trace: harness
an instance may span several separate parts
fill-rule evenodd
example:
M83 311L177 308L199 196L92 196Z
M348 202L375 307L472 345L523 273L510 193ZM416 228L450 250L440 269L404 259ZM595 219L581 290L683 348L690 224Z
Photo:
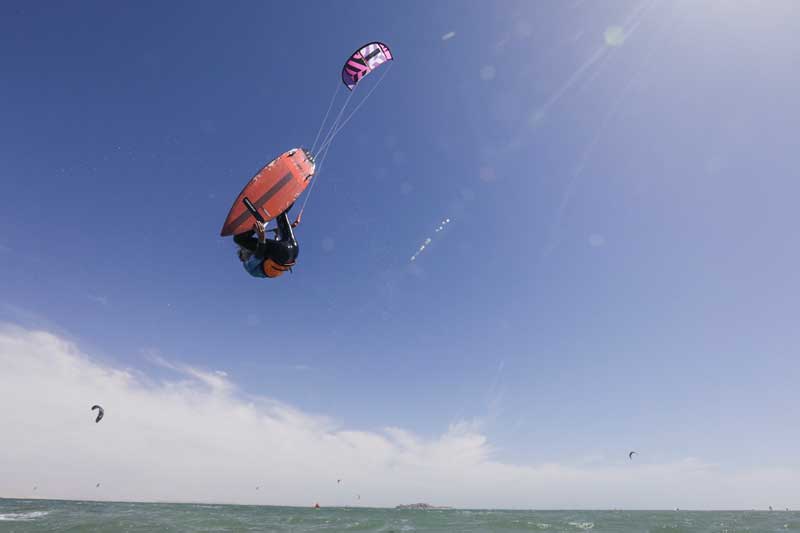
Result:
M291 269L295 264L295 260L288 264L279 263L270 258L268 258L263 261L262 268L264 273L266 277L271 278L280 276L287 271L291 271Z

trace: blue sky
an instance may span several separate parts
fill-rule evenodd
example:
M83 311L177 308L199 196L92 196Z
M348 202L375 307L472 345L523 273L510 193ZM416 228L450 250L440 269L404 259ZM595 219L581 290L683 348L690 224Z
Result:
M796 322L798 173L796 165L798 21L791 2L404 2L402 9L389 2L211 3L4 2L0 10L0 177L0 317L4 322L56 332L110 365L135 369L157 378L170 371L152 362L155 355L196 368L224 371L243 392L274 398L307 412L322 413L358 430L395 425L431 438L461 420L478 420L499 461L517 463L620 463L630 449L641 449L641 461L671 461L693 456L721 466L800 467L793 452L800 430L790 419L800 368ZM311 145L346 56L360 44L377 39L389 43L397 59L378 89L336 139L297 232L301 252L295 274L268 281L249 278L219 230L231 203L255 170L288 148ZM409 259L429 236L433 240L412 264Z

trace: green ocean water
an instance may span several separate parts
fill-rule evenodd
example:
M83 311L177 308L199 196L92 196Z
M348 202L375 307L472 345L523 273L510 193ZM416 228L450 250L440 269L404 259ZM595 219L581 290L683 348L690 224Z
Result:
M36 500L0 500L0 532L260 532L362 531L367 532L516 532L535 531L580 533L584 531L624 533L631 532L656 533L718 533L800 531L800 512L774 511L542 511L448 510L406 510L355 508L308 509L304 508L191 504L109 503Z

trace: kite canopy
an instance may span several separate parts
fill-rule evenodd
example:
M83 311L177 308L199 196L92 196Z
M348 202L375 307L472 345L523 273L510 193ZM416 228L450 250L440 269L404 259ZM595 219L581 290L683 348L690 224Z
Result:
M99 422L104 416L104 410L101 406L97 405L93 405L90 410L98 410L98 413L96 419L96 423L100 423Z
M380 66L393 59L392 54L388 46L380 42L373 42L365 45L360 48L353 54L349 57L342 70L342 81L351 91L362 78Z

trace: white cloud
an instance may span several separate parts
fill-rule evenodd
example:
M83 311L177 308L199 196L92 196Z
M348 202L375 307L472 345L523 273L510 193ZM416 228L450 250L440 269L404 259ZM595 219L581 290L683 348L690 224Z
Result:
M206 385L212 392L219 393L229 392L233 387L232 383L227 379L228 374L224 371L219 370L211 372L200 370L187 365L176 364L167 360L156 353L150 352L146 354L153 363L183 375L198 383ZM185 382L185 384L191 384L192 381Z
M50 333L6 325L0 327L0 497L30 496L33 485L39 498L194 501L309 505L318 500L322 505L352 505L355 492L361 495L360 505L380 506L419 501L466 507L568 508L737 508L764 507L768 504L797 507L800 501L784 501L793 494L799 472L781 468L732 471L691 458L662 464L647 464L645 453L633 463L626 460L617 463L513 465L498 461L478 421L454 423L436 438L423 438L406 429L389 426L380 430L360 431L342 428L326 417L309 414L269 398L246 396L222 371L205 371L157 357L150 358L176 373L176 379L157 381L139 372L120 369L97 362L80 352L74 344ZM95 425L90 405L101 403L107 412L104 420ZM346 490L336 483L337 478L345 479Z

